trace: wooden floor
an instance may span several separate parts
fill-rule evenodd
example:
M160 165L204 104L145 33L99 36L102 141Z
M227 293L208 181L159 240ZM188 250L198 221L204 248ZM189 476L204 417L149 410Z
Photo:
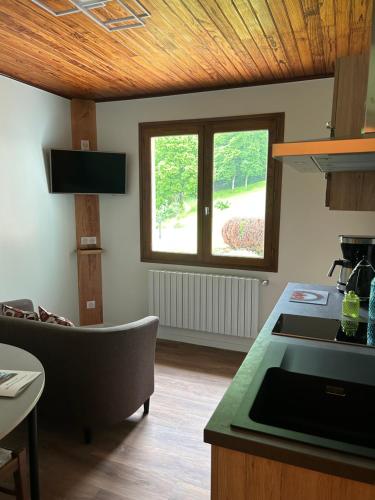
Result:
M92 445L84 445L78 432L57 431L40 428L40 467L42 500L208 500L210 485L210 447L203 442L203 428L245 356L240 353L165 341L158 343L156 359L156 382L155 393L151 399L150 414L143 419L141 410L125 422L113 428L97 432ZM1 445L22 445L25 438L25 429L21 428L2 441ZM1 500L10 498L0 495Z

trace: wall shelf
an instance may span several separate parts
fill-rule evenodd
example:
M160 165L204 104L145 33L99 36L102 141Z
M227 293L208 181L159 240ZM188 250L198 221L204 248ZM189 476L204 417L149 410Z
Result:
M88 248L84 249L77 249L76 251L78 255L90 255L101 254L105 251L101 248Z

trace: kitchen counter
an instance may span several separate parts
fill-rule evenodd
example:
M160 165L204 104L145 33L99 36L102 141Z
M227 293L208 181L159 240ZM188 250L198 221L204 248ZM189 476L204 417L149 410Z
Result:
M296 466L371 484L375 484L375 460L294 441L265 434L232 428L231 424L242 400L248 389L272 339L272 330L280 314L285 313L306 316L340 319L343 295L337 291L335 287L327 286L296 283L288 284L257 338L240 368L204 430L204 441L212 445L242 452ZM324 290L329 292L328 305L303 304L289 301L290 296L295 289L316 290ZM375 348L358 347L352 349L374 356L375 364ZM306 340L301 340L305 345L320 346L322 342ZM367 320L367 313L366 309L361 309L360 319ZM332 348L341 349L341 345L331 343Z

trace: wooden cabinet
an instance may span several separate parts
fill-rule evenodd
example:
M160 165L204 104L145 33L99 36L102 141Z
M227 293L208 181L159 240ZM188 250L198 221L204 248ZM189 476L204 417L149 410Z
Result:
M369 56L367 54L339 58L336 63L331 125L333 138L339 138L360 137L365 120L365 107L367 87ZM338 172L327 174L326 206L333 210L370 211L375 211L375 172Z
M365 122L365 104L366 100L369 57L368 55L357 55L340 58L336 62L332 111L331 124L335 138L345 138L360 137L363 126Z
M327 183L327 200L326 205L332 210L368 211L375 211L375 172L338 172L336 173L328 174Z
M211 500L360 500L375 500L375 485L360 482L307 469L244 453L223 448L216 446L212 446L212 463Z

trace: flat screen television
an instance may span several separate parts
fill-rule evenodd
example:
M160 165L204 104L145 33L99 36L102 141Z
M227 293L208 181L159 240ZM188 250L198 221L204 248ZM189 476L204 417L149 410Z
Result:
M52 149L50 153L50 193L73 193L82 194L99 193L122 194L126 192L126 153L112 153L91 151L71 150L64 150Z

